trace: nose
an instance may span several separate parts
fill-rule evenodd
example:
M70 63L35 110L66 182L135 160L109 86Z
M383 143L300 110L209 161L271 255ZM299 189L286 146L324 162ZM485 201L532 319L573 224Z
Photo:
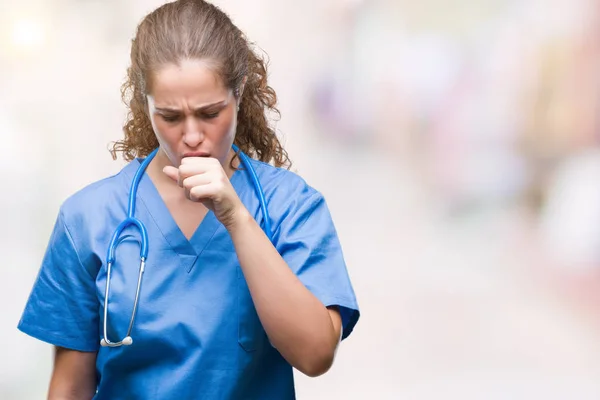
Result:
M204 136L202 129L199 123L192 116L186 119L183 137L183 140L186 145L191 148L195 148L203 142Z

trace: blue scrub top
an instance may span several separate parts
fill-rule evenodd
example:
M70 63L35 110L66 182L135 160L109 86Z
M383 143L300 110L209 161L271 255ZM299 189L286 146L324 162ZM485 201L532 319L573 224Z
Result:
M94 399L238 399L283 400L295 398L292 368L270 343L260 322L228 232L212 212L208 213L191 239L187 240L176 224L152 182L145 174L141 180L137 196L136 217L144 223L148 231L149 251L132 337L134 345L115 348L101 347L106 271L106 252L113 232L126 215L128 194L133 177L142 160L135 159L116 175L90 185L70 197L62 205L37 278L18 327L22 332L54 345L81 351L98 352L97 367L98 391ZM323 196L293 172L251 160L263 187L274 231L273 244L304 285L326 306L339 306L342 318L344 339L350 335L359 317L358 305L351 284L336 231ZM139 264L139 234L133 230L127 230L116 251L116 262L112 270L109 300L108 336L112 341L125 337L133 307ZM247 171L239 170L232 175L231 182L241 200L262 226L262 217L256 192Z

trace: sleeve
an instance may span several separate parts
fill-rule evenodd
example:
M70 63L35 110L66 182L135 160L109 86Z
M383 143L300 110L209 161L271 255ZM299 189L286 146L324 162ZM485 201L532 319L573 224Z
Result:
M95 279L84 267L81 262L71 235L64 221L64 216L61 210L57 219L44 256L41 267L18 325L19 330L33 337L57 346L82 351L97 351L99 347L99 329L98 302L95 296L96 292Z
M302 282L326 307L333 306L339 307L342 319L342 339L347 338L353 330L359 318L360 314L356 298L347 269L339 239L334 224L324 197L318 192L314 192L294 201L296 210L289 210L288 214L283 218L275 234L275 246L286 262Z

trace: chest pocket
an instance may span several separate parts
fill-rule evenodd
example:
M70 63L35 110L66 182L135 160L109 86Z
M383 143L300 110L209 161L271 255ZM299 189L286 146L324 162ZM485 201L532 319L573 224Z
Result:
M268 341L268 339L257 313L246 281L240 266L237 269L237 303L238 325L238 341L241 347L247 352L252 352L261 351Z

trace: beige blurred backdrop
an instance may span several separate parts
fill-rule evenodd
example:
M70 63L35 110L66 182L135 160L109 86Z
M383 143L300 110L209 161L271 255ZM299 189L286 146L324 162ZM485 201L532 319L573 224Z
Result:
M276 125L294 161L294 169L328 198L363 315L353 334L342 345L333 369L323 377L312 379L297 375L298 399L577 399L600 399L600 2L589 0L226 0L216 1L270 57L270 79L279 96L282 116ZM122 168L123 160L112 161L106 147L119 137L125 113L119 97L134 28L145 13L164 2L156 0L0 0L0 313L0 400L44 399L52 362L51 347L19 333L15 328L35 277L60 203L73 192Z

